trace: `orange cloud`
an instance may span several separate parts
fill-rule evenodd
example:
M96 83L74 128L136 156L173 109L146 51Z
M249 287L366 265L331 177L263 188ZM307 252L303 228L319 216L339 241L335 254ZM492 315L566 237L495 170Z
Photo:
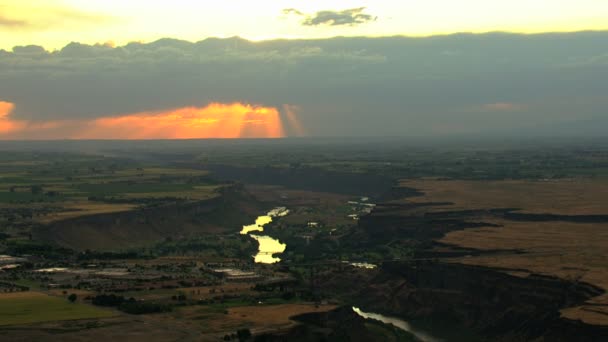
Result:
M211 138L279 138L284 136L283 125L278 110L272 107L255 106L247 104L237 103L229 104L213 103L205 107L188 107L165 111L128 114L112 117L105 117L89 120L74 120L35 122L11 120L9 115L15 106L9 102L0 102L0 138L9 139L184 139Z
M114 139L185 139L208 138L278 138L284 136L282 123L278 112L275 108L256 106L238 103L228 104L213 103L203 108L191 107L183 108L162 112L148 112L96 119L88 123L81 133L77 134L76 138L91 139L100 139L110 137Z
M19 130L23 128L23 123L17 121L11 120L9 116L15 107L13 103L2 101L0 101L0 135L12 132L16 130Z

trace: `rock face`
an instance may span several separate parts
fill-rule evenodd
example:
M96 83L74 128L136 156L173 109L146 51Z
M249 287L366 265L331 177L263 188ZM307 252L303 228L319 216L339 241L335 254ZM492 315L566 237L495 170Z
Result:
M366 320L355 313L351 307L341 307L332 311L320 313L311 313L299 315L291 318L300 324L293 328L281 333L275 333L263 334L255 337L255 341L281 342L286 341L292 342L327 341L343 341L360 342L402 340L405 334L392 327L386 327L384 332L380 334L376 331L372 331L366 323Z
M603 294L604 290L586 283L569 281L555 277L532 275L525 277L514 276L516 270L470 266L454 262L438 262L437 258L463 257L494 254L497 258L506 253L519 254L520 250L475 250L439 244L435 242L449 232L476 227L500 228L497 224L486 223L496 219L516 221L554 221L595 223L604 222L608 219L605 215L589 215L577 216L516 213L513 208L503 208L472 210L429 210L443 207L450 203L415 203L399 201L380 203L372 214L362 217L352 234L343 238L341 245L356 250L364 250L374 246L390 244L392 240L407 241L414 249L414 258L423 261L413 262L386 262L378 269L365 275L336 272L326 275L320 286L329 293L345 293L363 309L413 320L452 322L490 340L514 340L581 341L608 340L608 327L590 325L560 317L560 310L580 305L589 299ZM345 284L358 284L357 289L349 288ZM413 191L407 196L417 196Z
M167 204L159 207L135 210L126 212L85 216L56 222L49 225L39 227L35 229L33 235L35 239L49 242L77 250L116 250L143 246L160 241L166 238L175 238L193 236L208 233L218 233L227 232L231 230L238 231L242 225L252 220L261 209L256 201L243 190L241 186L234 185L223 189L221 196L209 200L190 203Z
M346 282L362 285L347 295L367 310L405 318L409 320L450 322L455 326L464 328L490 340L528 340L537 339L555 341L578 341L607 340L608 328L588 325L560 318L560 309L577 305L602 293L600 289L584 283L573 283L553 277L530 276L522 278L486 268L446 263L425 262L421 263L385 263L379 270L369 273L365 279L359 273L343 273L339 276L326 274L321 281L321 286L326 292L338 287L340 292L346 290L339 285Z

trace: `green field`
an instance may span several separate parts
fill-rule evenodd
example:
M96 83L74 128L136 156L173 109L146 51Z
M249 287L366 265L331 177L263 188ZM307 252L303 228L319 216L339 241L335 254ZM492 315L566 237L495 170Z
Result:
M69 320L99 318L111 317L115 315L113 311L99 309L89 305L78 303L70 303L67 299L49 296L41 293L31 292L24 293L4 294L0 296L0 326L26 324L39 322Z

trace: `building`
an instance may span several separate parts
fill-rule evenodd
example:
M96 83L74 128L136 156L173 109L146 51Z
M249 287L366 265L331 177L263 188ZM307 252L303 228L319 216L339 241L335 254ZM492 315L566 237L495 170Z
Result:
M0 255L0 265L19 264L27 261L25 258L15 257L8 255Z
M216 275L227 281L238 282L255 281L261 279L260 275L254 272L250 271L245 271L237 269L227 268L223 268L219 269L212 269L211 272Z

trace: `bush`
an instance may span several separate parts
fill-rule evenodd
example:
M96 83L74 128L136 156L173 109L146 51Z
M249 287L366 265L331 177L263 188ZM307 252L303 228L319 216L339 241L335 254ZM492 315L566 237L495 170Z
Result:
M77 295L73 293L68 296L68 300L73 303L74 302L76 301L77 297Z
M241 329L237 330L237 336L240 342L241 341L246 341L251 338L252 335L250 330L245 328L246 329Z

